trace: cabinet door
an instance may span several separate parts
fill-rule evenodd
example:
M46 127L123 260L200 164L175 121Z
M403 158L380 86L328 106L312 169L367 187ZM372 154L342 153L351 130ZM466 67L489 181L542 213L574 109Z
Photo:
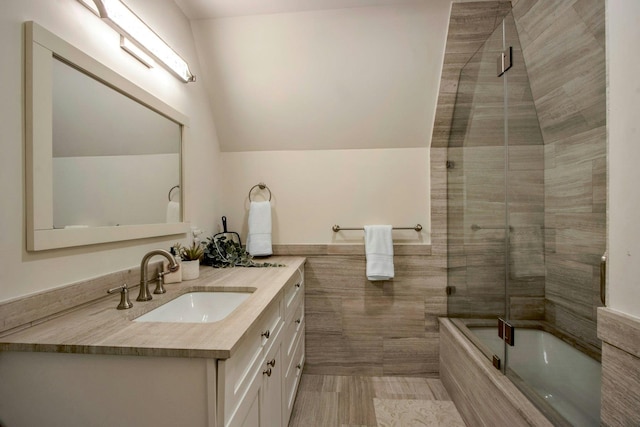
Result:
M263 371L263 379L262 386L260 390L260 427L271 427L282 426L282 369L280 348L280 344L274 346L265 360Z
M258 427L260 422L259 403L259 394L260 393L256 394L248 412L246 416L241 425L241 427Z

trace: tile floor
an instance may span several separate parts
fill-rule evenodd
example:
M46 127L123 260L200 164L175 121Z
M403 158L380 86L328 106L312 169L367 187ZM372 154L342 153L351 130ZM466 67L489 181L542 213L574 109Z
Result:
M439 379L432 378L400 377L329 376L303 374L289 425L289 427L414 427L422 426L441 427L465 427L465 424Z

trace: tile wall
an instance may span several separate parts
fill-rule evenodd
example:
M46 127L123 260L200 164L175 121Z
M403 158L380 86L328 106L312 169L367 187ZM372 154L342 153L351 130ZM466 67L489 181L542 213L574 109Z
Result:
M599 305L599 261L606 248L606 124L605 0L565 0L550 2L542 0L515 0L513 4L513 11L527 67L534 101L544 142L545 268L545 319L575 338L584 346L599 350L600 342L596 335L596 310Z
M336 245L292 246L282 245L274 248L275 253L306 255L305 276L306 354L305 373L327 375L400 376L438 376L439 352L438 317L446 315L446 298L445 291L446 275L444 258L431 253L431 245L394 245L395 278L389 281L372 282L367 280L365 272L366 262L363 245Z
M596 334L596 310L599 305L599 260L605 249L606 228L606 106L604 0L563 0L556 2L537 0L514 0L512 12L521 49L514 47L515 68L508 77L517 87L509 92L510 147L509 194L512 205L508 296L513 318L545 319L575 339L582 346L597 352L601 346ZM503 186L498 168L502 153L486 139L487 134L483 127L464 119L481 99L489 107L479 115L488 129L499 127L486 89L473 93L472 98L462 98L462 111L454 109L460 67L470 56L464 46L478 48L490 34L480 32L474 37L457 31L490 26L491 18L480 11L498 10L498 19L507 14L510 4L505 3L466 3L453 5L432 152L451 144L449 157L463 167L466 154L460 147L460 136L472 131L481 160L465 179L450 172L448 194L472 190L481 196L465 195L470 214L467 219L450 215L449 283L461 290L450 314L463 313L468 317L481 316L503 306L501 283L505 273L503 231L489 228L472 232L470 226L482 220L489 227L494 226L502 207L496 202L494 190ZM524 58L530 92L524 84L523 76L513 73ZM529 119L533 107L539 123L538 130ZM486 246L478 245L479 232L489 239ZM507 19L507 33L514 31ZM533 143L522 144L533 136ZM490 88L491 82L479 82ZM544 251L538 250L542 239Z
M512 113L515 146L510 155L512 177L530 185L510 196L518 202L512 221L516 226L520 220L545 225L536 230L525 228L513 237L512 245L520 245L521 257L513 257L513 264L534 257L533 263L510 266L516 284L510 296L513 312L523 318L545 318L590 345L595 346L595 309L598 260L604 247L605 175L604 138L604 45L603 0L565 0L554 10L547 10L551 3L540 0L513 1L513 12L522 45L522 55L514 54L525 59L530 80L530 93L517 75L513 74L521 104ZM363 248L351 248L347 245L284 245L273 250L278 253L307 256L307 358L305 373L328 375L438 375L438 316L446 316L447 254L447 170L445 166L460 70L480 47L511 8L510 2L453 3L431 148L431 245L396 251L395 261L397 276L393 281L377 284L366 280ZM467 286L473 279L492 280L491 257L500 258L500 254L487 255L482 247L479 254L468 253L471 268L464 273ZM536 131L521 113L531 109L532 98L541 126L538 131L544 143L522 144L517 139ZM546 277L542 278L540 251L540 229L544 230ZM479 300L467 302L474 308L494 305L493 298L485 298L478 289ZM492 145L482 144L476 148L486 150L487 169L495 158L491 153ZM548 73L549 60L559 69L556 73ZM451 254L459 255L459 247L452 247ZM466 233L470 223L459 228ZM487 178L484 188L493 185ZM544 170L539 161L544 155ZM573 36L576 43L567 43Z
M507 14L503 25L498 25L483 45L466 64L461 72L448 146L448 160L452 163L448 171L449 283L455 290L449 298L449 315L455 317L480 318L495 318L505 315L505 302L510 302L510 319L542 319L544 315L544 149L522 54L513 19ZM503 48L503 32L513 51L513 65L503 77L497 74L496 61ZM506 240L507 210L510 233L508 246ZM509 127L505 130L505 112ZM510 284L505 288L505 276ZM505 137L509 145L505 149Z
M352 249L342 245L317 245L313 247L296 246L273 248L277 251L307 256L306 272L307 354L305 372L310 374L337 375L406 376L411 375L438 376L439 332L437 317L446 316L447 212L447 178L446 165L449 130L460 69L481 45L510 7L508 2L454 3L453 6L433 134L430 160L431 176L431 245L396 247L394 260L396 271L395 280L378 284L366 280L363 247Z
M602 340L602 395L601 422L603 426L635 426L640 425L640 323L638 319L605 307L598 309L598 335Z

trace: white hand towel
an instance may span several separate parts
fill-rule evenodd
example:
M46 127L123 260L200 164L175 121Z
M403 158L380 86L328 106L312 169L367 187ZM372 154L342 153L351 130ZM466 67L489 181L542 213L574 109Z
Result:
M389 280L394 277L393 251L392 230L392 226L388 225L376 225L372 226L364 226L365 234L366 270L367 279L371 281Z
M170 201L167 206L166 218L166 222L169 223L179 223L180 221L180 202Z
M267 256L272 254L272 240L271 205L268 200L263 202L251 202L250 205L248 223L247 251L254 256Z

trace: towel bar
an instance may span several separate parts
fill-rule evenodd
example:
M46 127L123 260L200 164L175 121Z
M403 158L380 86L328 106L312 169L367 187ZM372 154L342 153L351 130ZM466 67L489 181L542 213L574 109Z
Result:
M262 182L260 182L260 183L253 186L249 191L249 195L248 195L250 203L252 201L251 198L251 194L253 190L257 187L258 187L262 190L266 189L269 193L269 201L271 201L272 195L272 194L268 186Z
M496 230L503 229L507 228L505 226L497 227L483 227L476 224L472 224L470 228L474 231L477 231L483 229L488 230L486 229ZM513 227L511 226L509 226L509 230L512 231L513 231Z
M173 187L169 190L168 197L169 201L172 201L171 196L172 198L172 193L174 189L180 189L180 187L181 186L177 185Z
M397 230L414 230L418 232L420 232L423 227L419 224L414 225L416 226L410 227L392 227L392 229ZM332 228L333 231L336 232L347 230L364 230L364 227L360 227L356 228L350 227L349 228L345 227L341 227L338 225L334 225Z

